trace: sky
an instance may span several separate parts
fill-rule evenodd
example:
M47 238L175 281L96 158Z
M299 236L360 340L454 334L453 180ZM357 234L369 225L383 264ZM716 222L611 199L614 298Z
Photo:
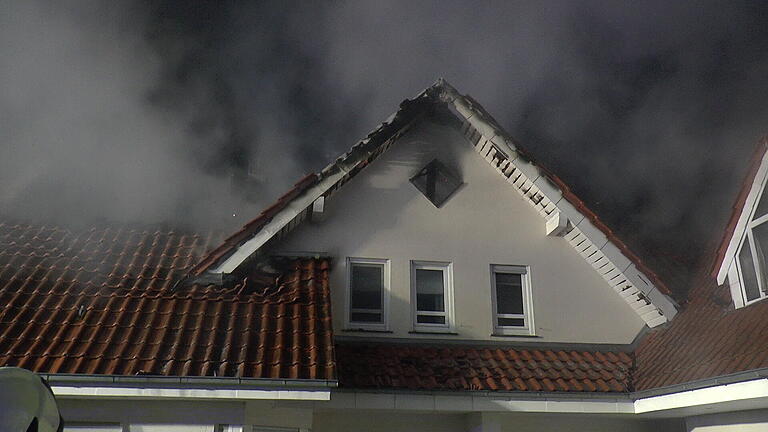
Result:
M194 2L171 0L106 3L93 0L50 2L0 0L0 214L19 220L81 226L97 223L163 224L199 230L236 228L305 174L320 169L395 111L399 103L443 76L461 92L472 95L531 153L556 172L631 244L677 260L699 259L713 235L713 228L722 225L733 200L747 160L759 138L768 131L768 49L767 4L763 2L476 1ZM232 175L250 166L263 182L258 188L244 188Z

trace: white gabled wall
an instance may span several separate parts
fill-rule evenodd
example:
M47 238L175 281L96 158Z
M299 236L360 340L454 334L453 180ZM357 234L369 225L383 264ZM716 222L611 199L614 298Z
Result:
M645 323L566 239L546 236L545 221L531 205L475 151L458 130L432 123L417 125L324 204L325 221L301 225L277 246L282 252L323 251L337 259L331 274L332 301L336 334L343 335L346 276L345 257L386 258L391 260L391 333L380 336L512 340L492 337L490 264L530 265L537 341L584 343L631 343ZM453 262L457 335L412 335L410 297L409 260L448 261ZM437 209L409 182L409 178L435 157L461 174L465 184L442 208Z

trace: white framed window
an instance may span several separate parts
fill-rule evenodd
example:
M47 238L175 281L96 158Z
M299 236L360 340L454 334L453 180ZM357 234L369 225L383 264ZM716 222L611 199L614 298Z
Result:
M347 258L347 265L348 272L347 279L346 323L351 329L388 330L388 310L390 283L390 262L386 259L356 258Z
M441 332L449 332L454 328L453 315L453 289L452 264L444 262L422 261L411 261L411 284L413 319L414 331Z
M742 304L747 305L761 300L768 297L768 263L765 258L768 253L768 199L764 193L755 209L747 226L746 232L737 255L736 263L738 270Z
M501 335L534 335L534 329L532 296L529 270L527 266L505 265L490 265L494 333Z

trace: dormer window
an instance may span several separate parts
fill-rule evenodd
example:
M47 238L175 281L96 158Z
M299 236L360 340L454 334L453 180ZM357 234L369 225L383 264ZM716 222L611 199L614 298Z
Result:
M440 208L458 189L462 184L460 178L452 172L439 161L435 158L410 179L411 183L436 207Z
M768 296L768 267L766 261L766 253L768 253L768 199L764 193L748 225L738 256L738 264L744 305L757 301Z

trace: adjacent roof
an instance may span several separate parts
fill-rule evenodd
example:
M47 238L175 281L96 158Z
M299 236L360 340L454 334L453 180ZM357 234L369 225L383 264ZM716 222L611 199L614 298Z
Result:
M336 345L336 353L339 366L339 382L342 387L370 389L505 391L556 392L631 392L630 382L633 359L625 353L551 350L477 347L471 346L441 345L424 347L415 344L371 343L366 344L343 342Z
M645 336L636 350L637 370L634 383L637 390L657 388L761 368L768 367L768 301L762 301L740 309L734 310L728 287L720 287L707 275L691 290L689 302L667 329L657 330Z
M304 260L287 263L280 275L252 272L228 288L210 285L177 285L212 243L212 237L148 229L95 228L76 233L60 228L0 222L0 332L0 366L18 366L38 372L90 374L245 377L299 379L335 379L328 283L328 263L324 260Z
M701 268L688 295L688 300L669 327L651 333L642 340L636 351L638 368L634 385L639 391L711 378L768 367L768 301L762 301L734 310L734 303L729 286L718 286L718 275L727 257L734 254L743 230L739 231L744 210L753 205L762 182L758 177L760 172L764 174L765 157L768 150L768 138L759 142L747 167L743 183L732 207L731 216L724 230L716 230L714 236L722 236L718 248L703 260Z

